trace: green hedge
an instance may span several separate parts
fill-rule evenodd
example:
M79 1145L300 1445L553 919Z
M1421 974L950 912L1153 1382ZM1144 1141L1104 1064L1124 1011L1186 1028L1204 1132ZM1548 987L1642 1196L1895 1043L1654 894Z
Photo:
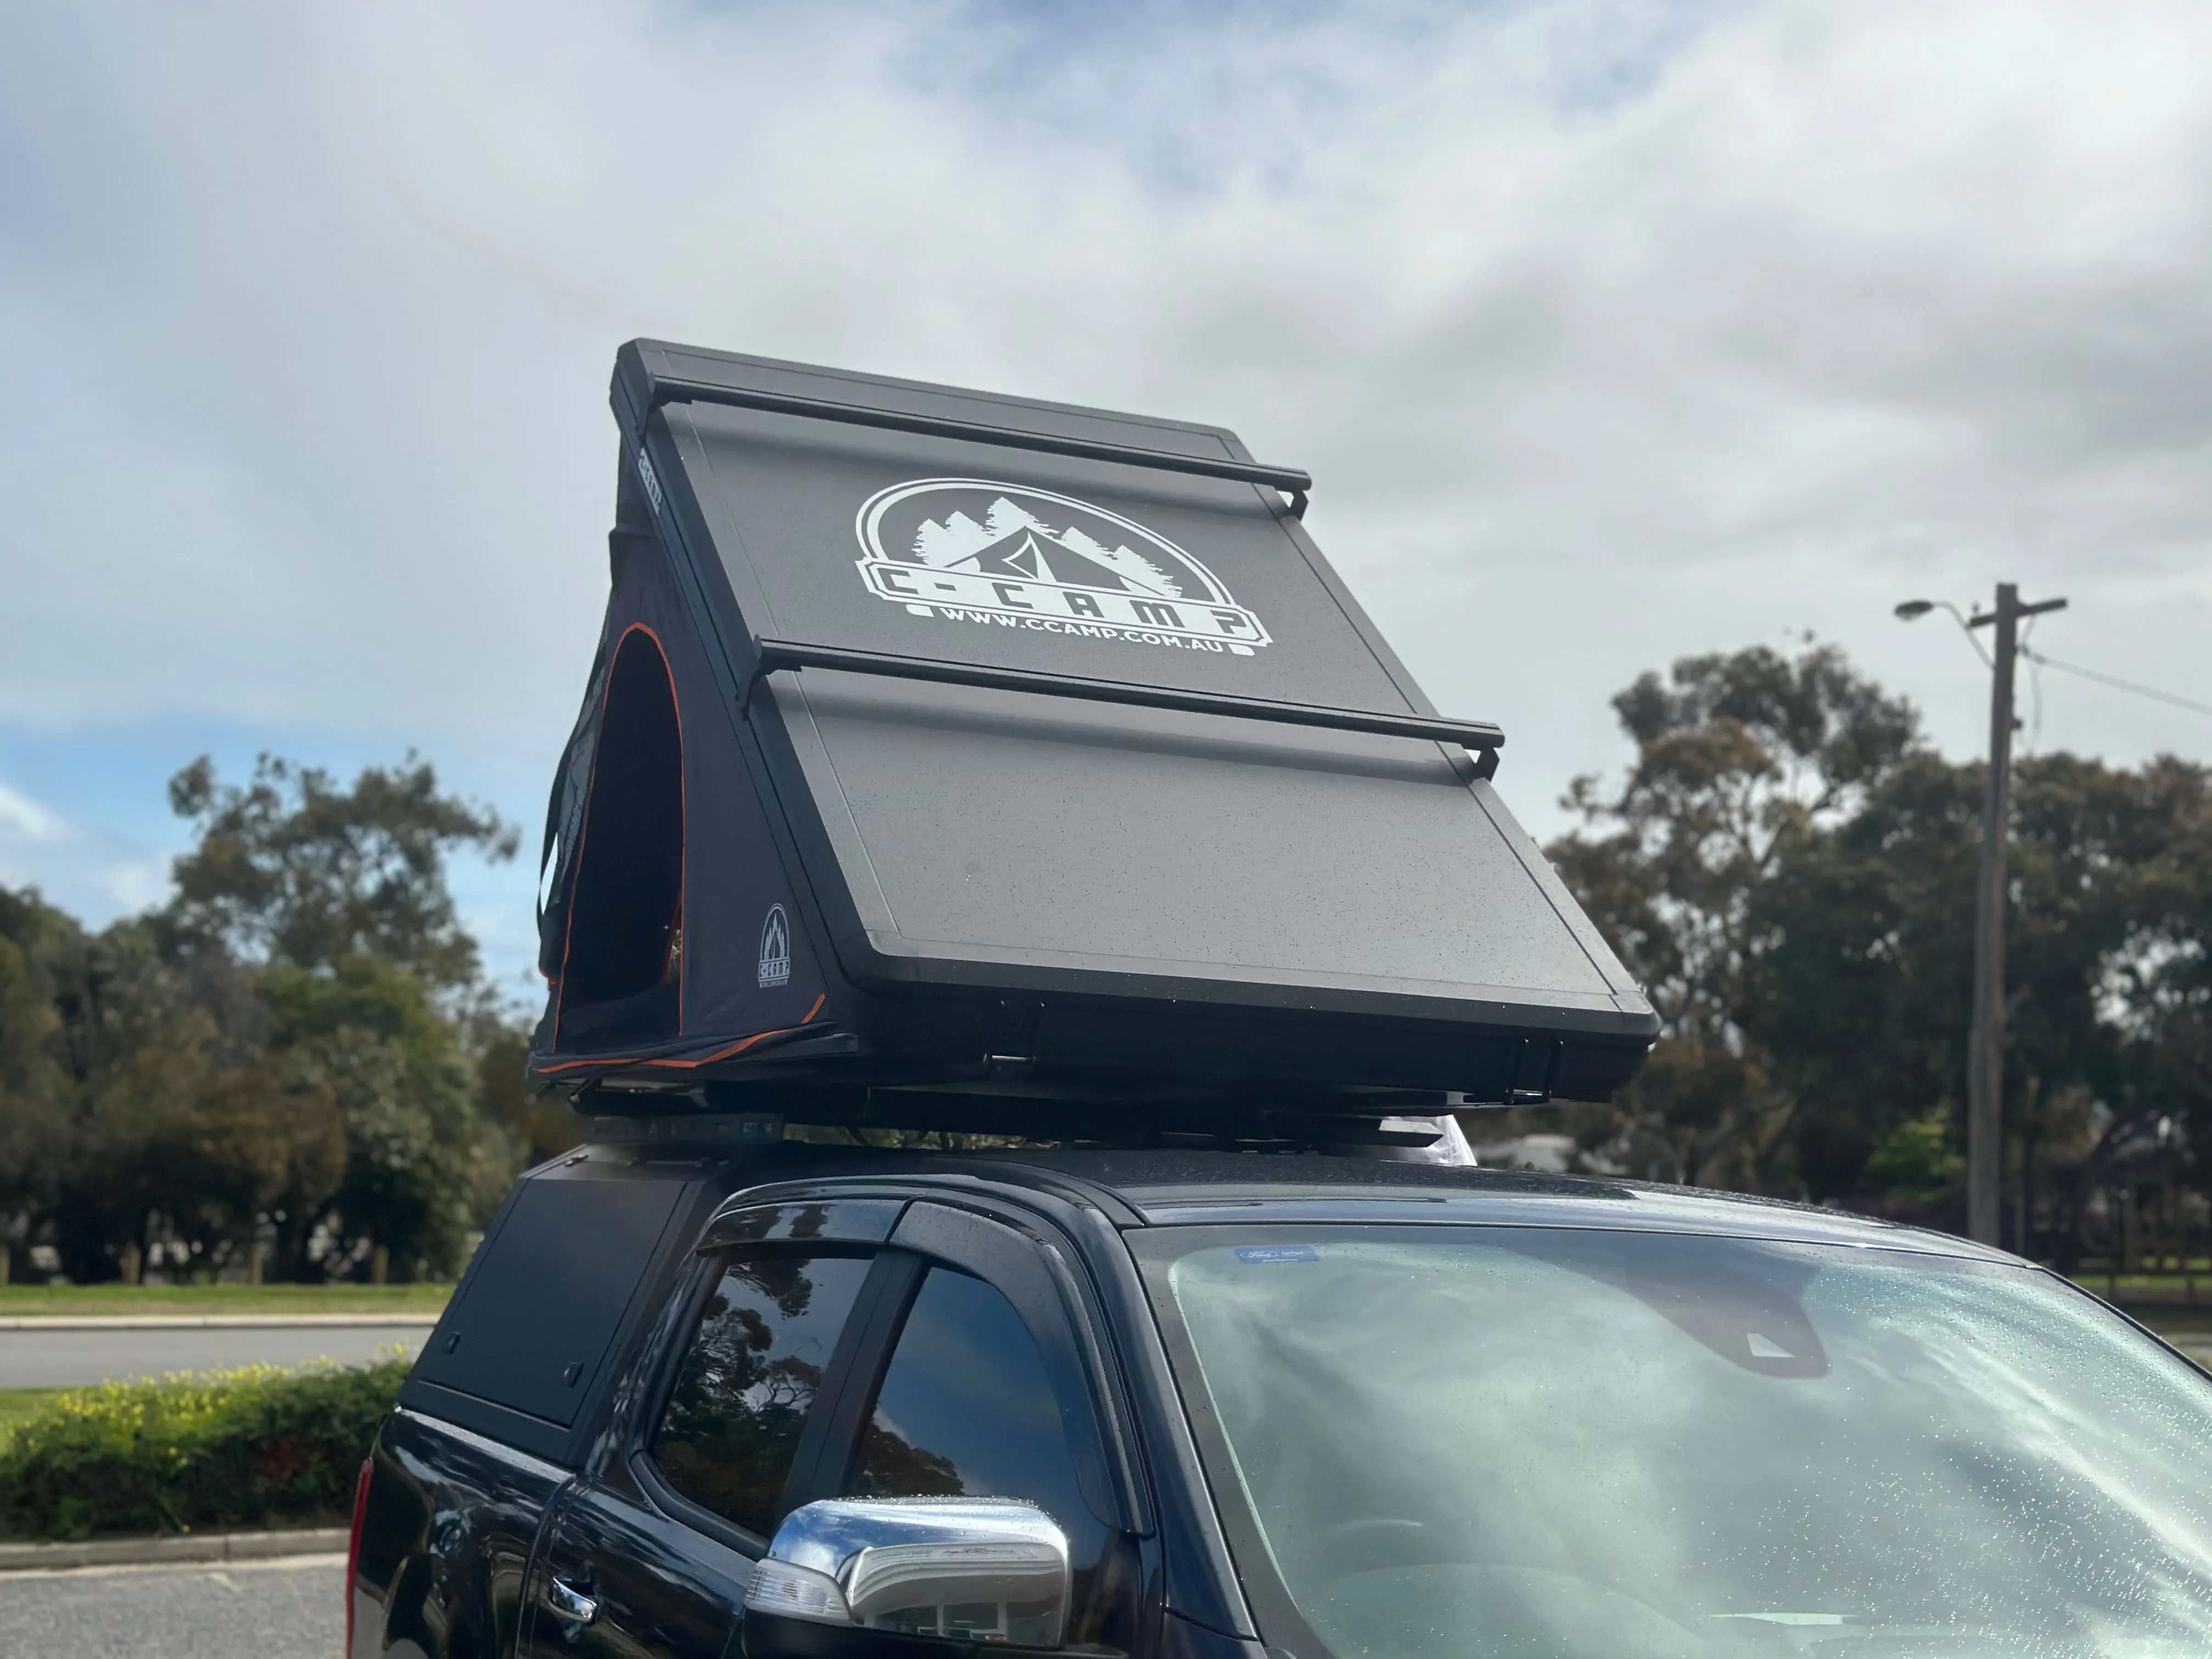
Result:
M201 1528L342 1521L349 1516L359 1467L407 1374L409 1361L396 1358L362 1369L324 1365L292 1372L269 1366L72 1391L21 1423L0 1447L0 1534L18 1537L76 1540L103 1533L167 1533Z

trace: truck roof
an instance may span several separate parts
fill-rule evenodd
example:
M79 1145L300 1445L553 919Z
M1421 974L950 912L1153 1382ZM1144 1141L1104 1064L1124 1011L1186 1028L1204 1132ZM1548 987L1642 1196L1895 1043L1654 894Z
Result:
M1869 1249L1995 1262L2012 1259L1960 1238L1809 1206L1626 1181L1296 1152L1170 1148L933 1152L762 1139L747 1146L691 1140L596 1142L540 1166L515 1185L402 1391L400 1401L568 1468L582 1459L624 1355L657 1316L679 1267L732 1212L769 1206L787 1213L833 1200L932 1200L1051 1220L1092 1240L1178 1226L1228 1224L1263 1230L1310 1224L1455 1224L1705 1235ZM863 1203L866 1237L886 1238L900 1203Z
M1331 1222L1540 1226L1712 1234L1895 1249L2009 1262L2008 1255L1942 1232L1786 1200L1620 1179L1488 1168L1462 1168L1315 1154L1267 1154L1192 1149L1025 1151L948 1153L819 1147L811 1170L779 1170L768 1185L745 1185L728 1200L732 1206L760 1202L782 1188L915 1183L995 1188L1010 1196L1042 1191L1106 1211L1124 1228L1240 1223L1273 1224Z

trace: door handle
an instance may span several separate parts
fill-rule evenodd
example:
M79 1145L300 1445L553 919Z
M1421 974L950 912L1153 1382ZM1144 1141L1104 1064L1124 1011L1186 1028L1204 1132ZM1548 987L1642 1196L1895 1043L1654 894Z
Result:
M590 1624L595 1618L599 1606L597 1599L579 1590L556 1577L550 1579L546 1596L547 1602L556 1617L568 1624L580 1627Z

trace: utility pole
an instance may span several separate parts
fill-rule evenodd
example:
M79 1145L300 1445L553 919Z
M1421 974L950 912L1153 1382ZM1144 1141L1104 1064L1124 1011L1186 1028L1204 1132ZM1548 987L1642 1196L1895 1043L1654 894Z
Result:
M2000 1243L2004 978L2011 738L2014 727L2014 687L2021 619L2066 607L2064 598L2024 605L2014 583L1996 586L1995 609L1960 620L1967 629L1994 628L1990 750L1974 937L1974 976L1968 1053L1967 1176L1969 1236L1978 1243ZM1916 599L1895 607L1898 617L1910 621L1937 607L1931 602Z
M2023 605L2014 583L1999 583L1993 611L1972 617L1967 626L1994 628L1990 750L1976 920L1973 1002L1968 1055L1968 1235L1978 1243L2000 1243L2006 910L2011 737L2015 727L2013 692L2021 618L2064 607L2063 599Z

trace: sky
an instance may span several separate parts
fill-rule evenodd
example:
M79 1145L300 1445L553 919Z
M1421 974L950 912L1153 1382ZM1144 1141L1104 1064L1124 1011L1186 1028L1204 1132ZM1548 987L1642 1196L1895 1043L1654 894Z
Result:
M28 884L94 923L160 902L185 828L167 813L165 780L201 751L240 777L264 749L345 774L416 751L537 839L549 775L580 696L603 605L616 451L605 394L615 347L638 335L1232 426L1259 457L1316 475L1309 526L1440 709L1505 726L1501 791L1540 836L1563 830L1567 781L1626 761L1607 698L1686 653L1826 639L1923 709L1932 741L1963 758L1985 743L1987 676L1953 624L1892 617L1900 599L1985 601L1999 580L2070 602L2033 636L2051 656L2212 703L2212 10L2197 1L1529 0L1528 3L678 3L674 0L63 6L0 4L0 884ZM2021 684L2026 743L2133 763L2160 751L2206 759L2212 719L2048 670ZM534 874L527 860L455 870L456 890L502 984L524 989Z

